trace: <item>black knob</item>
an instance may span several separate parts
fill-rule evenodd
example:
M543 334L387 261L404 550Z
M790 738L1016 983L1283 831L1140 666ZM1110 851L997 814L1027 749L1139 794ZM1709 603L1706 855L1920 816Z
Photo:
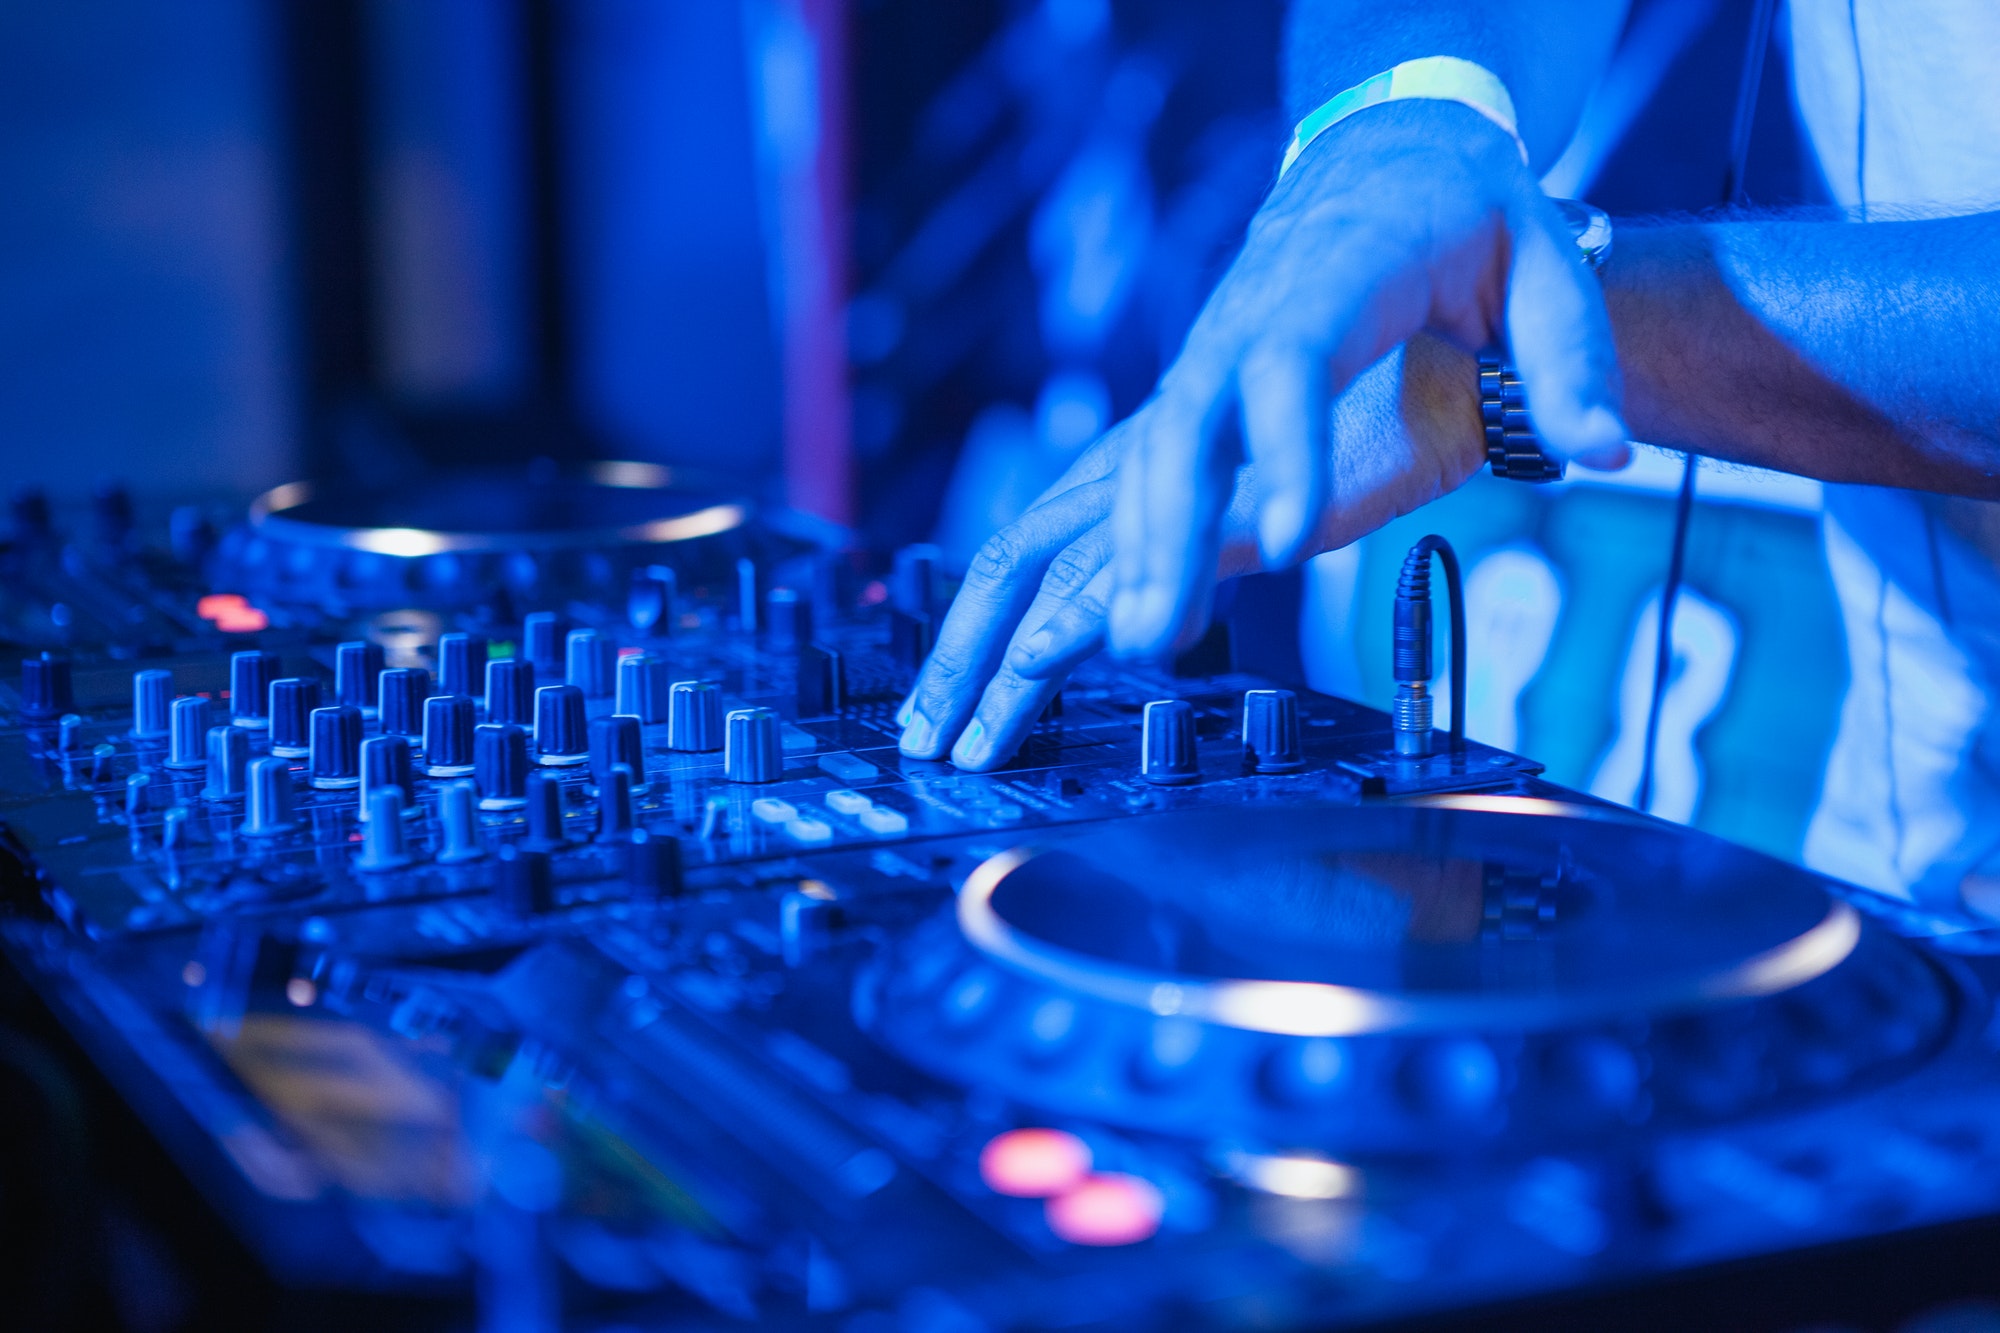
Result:
M181 505L172 510L169 522L169 544L174 557L184 565L199 566L216 546L216 532L206 513L197 505Z
M589 725L589 753L593 785L603 790L608 782L613 768L621 764L630 770L633 792L643 792L645 772L643 734L640 722L635 716L610 715L592 719Z
M527 730L514 724L487 724L476 727L474 739L474 773L480 808L488 810L517 809L525 803L526 781L531 766Z
M535 667L524 658L491 660L486 667L486 715L489 723L527 726L532 724L535 687Z
M1193 708L1187 702L1179 700L1160 700L1147 703L1144 707L1142 729L1141 777L1149 783L1175 785L1194 782L1199 776Z
M712 682L682 681L671 685L668 731L668 745L671 750L691 753L712 752L723 747L724 733L720 691Z
M783 765L778 719L768 708L748 708L730 712L726 717L725 776L730 781L746 783L766 783L776 781L782 776Z
M423 703L431 691L428 672L415 668L394 668L380 673L378 689L381 729L385 734L412 737L421 735L423 719Z
M478 696L483 689L487 662L487 639L463 633L441 635L438 644L438 690L443 695Z
M361 641L340 643L336 648L335 699L338 705L360 709L364 716L372 716L377 706L380 673L384 665L382 648L377 644Z
M39 656L24 659L21 665L21 716L27 721L52 721L75 710L71 666L68 659L45 652Z
M372 817L373 793L386 788L394 788L398 793L397 809L403 809L414 790L414 768L410 741L401 735L381 735L368 738L361 744L361 786L359 816L364 822Z
M115 481L104 481L95 488L92 499L92 507L97 537L101 545L112 550L124 549L130 541L135 525L135 512L130 492L123 484Z
M471 698L461 695L436 695L424 702L423 745L427 772L433 777L451 777L467 775L472 771L476 710Z
M230 660L230 700L231 718L235 725L262 730L268 726L268 697L271 683L278 675L280 663L276 655L254 650L233 653Z
M557 615L551 612L535 612L524 618L520 655L545 676L559 677L564 667L561 622Z
M133 718L132 735L136 740L155 741L167 738L170 730L170 712L173 695L173 679L171 671L160 669L149 669L136 672L133 677Z
M565 683L579 688L587 699L609 698L613 694L616 662L616 646L593 630L578 630L570 632L566 642Z
M306 678L288 678L274 681L270 687L268 708L270 751L272 755L284 758L305 758L310 752L310 714L320 706L321 693L319 680Z
M363 721L360 709L349 704L315 709L310 715L309 778L314 788L333 790L357 787L360 779L360 755Z
M614 713L637 717L644 726L667 722L669 718L670 662L645 652L622 656L618 663Z
M1297 771L1305 766L1296 696L1292 691L1280 689L1258 689L1245 692L1242 731L1246 761L1259 773L1281 773Z
M527 776L525 790L527 832L522 846L544 851L556 850L566 844L564 792L561 780L548 771L534 771Z
M215 802L233 801L241 798L244 793L250 756L250 738L247 730L233 725L210 727L206 741L207 757L205 785L202 792L204 799Z
M201 769L206 767L206 736L214 720L209 699L197 696L175 699L170 712L170 740L165 766L176 769Z
M634 823L632 770L622 763L615 765L599 784L599 821L597 841L617 844L628 838Z
M896 609L912 617L929 618L935 603L936 568L941 558L940 549L935 545L924 543L903 547L895 553L890 589L892 606Z
M677 612L677 579L673 570L663 566L651 566L632 571L627 598L627 620L633 629L645 637L665 637L671 633Z
M541 686L535 693L535 748L540 762L553 765L571 765L587 762L586 705L583 691L574 685Z
M650 901L677 896L683 891L683 874L679 838L635 828L629 835L625 848L625 869L632 896L635 900Z
M547 913L555 907L552 870L549 854L510 843L501 846L497 855L495 879L495 897L502 909L516 916L526 916Z
M766 596L764 608L764 630L768 644L774 650L794 649L812 640L814 631L811 603L790 587L772 588Z

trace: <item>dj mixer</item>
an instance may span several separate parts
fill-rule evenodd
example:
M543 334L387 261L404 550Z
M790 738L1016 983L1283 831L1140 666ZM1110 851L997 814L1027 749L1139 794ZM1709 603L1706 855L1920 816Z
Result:
M1981 935L1943 935L1795 867L1549 785L1523 757L1398 729L1383 712L1231 671L1226 643L1176 671L1092 663L1073 677L1010 766L981 775L899 756L895 715L949 598L933 553L917 547L874 569L795 521L686 491L640 467L602 464L592 475L452 487L444 508L391 511L287 487L224 532L187 510L157 547L114 492L98 499L94 536L68 536L33 496L17 505L0 615L20 658L0 694L5 958L174 1164L302 1328L338 1294L372 1301L371 1326L622 1329L770 1324L889 1330L1207 1326L1338 1327L1481 1319L1494 1327L1623 1327L1641 1307L1680 1309L1686 1327L1790 1327L1857 1298L1852 1275L1945 1252L2000 1208L2000 1067Z

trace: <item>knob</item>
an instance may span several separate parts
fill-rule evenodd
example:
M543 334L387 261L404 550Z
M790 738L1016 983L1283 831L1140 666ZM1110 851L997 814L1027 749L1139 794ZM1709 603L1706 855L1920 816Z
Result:
M682 681L671 685L668 730L668 745L671 750L693 753L712 752L723 747L723 723L720 691L712 682Z
M140 820L153 806L153 784L151 775L144 773L132 773L125 780L125 807L128 823L133 824L135 837L137 832L136 826Z
M310 736L308 770L311 785L317 789L334 790L358 787L360 775L360 753L363 723L360 708L350 705L337 705L313 710L310 715Z
M780 779L783 769L778 719L770 709L759 707L732 711L726 717L725 776L730 781L748 783L767 783Z
M169 522L169 546L176 560L187 566L199 566L216 546L216 532L206 513L197 505L180 505L171 510Z
M616 714L635 716L644 726L667 722L669 717L670 665L666 660L646 653L636 653L621 657L618 663L614 708Z
M563 665L560 620L554 612L536 612L525 616L523 626L521 656L540 672L549 676L556 676L562 671Z
M107 480L96 487L92 497L92 508L98 541L102 546L114 550L123 549L129 543L135 524L134 507L130 492L122 483Z
M545 770L530 772L526 779L525 793L527 832L522 845L543 851L552 851L566 844L564 794L561 780Z
M268 727L268 707L270 686L277 676L280 663L276 655L254 650L233 653L230 660L230 696L232 721L237 726L261 730Z
M11 505L13 528L17 541L24 546L31 546L49 541L54 535L52 512L46 492L35 486L23 485L14 492Z
M603 789L613 766L626 766L632 774L634 793L643 792L645 768L642 730L638 718L620 715L610 715L592 719L589 725L589 753L593 786Z
M373 716L377 705L380 672L384 668L383 653L379 645L362 641L340 643L336 648L335 698L337 705L358 708L364 716Z
M396 668L380 672L378 689L381 730L386 734L408 737L421 735L423 716L423 705L430 692L430 683L427 671L414 668Z
M250 739L246 729L233 725L210 727L206 740L206 784L202 792L203 799L214 802L234 801L243 797L250 755Z
M468 775L472 772L474 735L476 712L472 699L462 695L436 695L426 700L424 705L423 744L427 773L434 777L452 777Z
M516 916L525 916L550 912L555 906L551 863L547 853L509 843L500 847L495 876L495 897L502 909Z
M615 844L628 838L634 823L632 769L621 763L614 765L599 785L599 821L597 841Z
M248 836L276 836L291 831L295 826L292 771L289 762L281 757L258 758L248 766L246 816L241 832Z
M20 713L23 719L29 721L52 721L74 710L74 700L71 665L68 659L45 652L39 656L24 659L21 665Z
M1145 704L1142 722L1141 778L1154 784L1175 785L1193 782L1199 778L1193 709L1187 702L1180 700L1158 700Z
M170 711L170 743L164 766L175 769L201 769L206 767L206 736L212 721L212 710L208 699L196 695L175 700Z
M97 745L92 750L88 770L88 782L99 785L109 783L115 779L117 748L106 741Z
M627 597L627 620L634 630L647 637L665 637L671 633L677 613L677 580L673 569L662 566L649 566L632 572Z
M895 553L890 591L894 608L913 617L928 618L933 610L935 599L936 569L941 557L940 549L933 544L921 543L903 547Z
M775 650L793 649L812 640L814 630L811 604L792 588L772 588L766 596L764 608L764 629L768 645Z
M617 650L613 644L594 631L585 629L571 632L566 640L565 669L564 679L567 683L580 689L586 699L609 698L613 692Z
M754 559L744 556L735 561L737 615L738 627L744 634L755 634L759 631L760 585L760 572Z
M487 639L463 633L441 635L438 644L438 689L441 694L451 695L478 696L482 690L487 663Z
M478 842L476 813L477 789L473 782L457 781L446 784L440 794L441 845L435 859L442 864L456 864L475 859L484 854Z
M361 795L358 817L365 822L372 817L375 806L371 796L383 788L394 788L398 793L397 808L400 813L407 805L411 814L419 808L407 802L407 798L413 791L413 766L410 742L403 736L385 736L368 737L361 745Z
M1245 692L1242 731L1246 761L1259 773L1283 773L1297 771L1305 766L1296 696L1292 691L1280 689L1258 689Z
M306 678L288 678L271 682L267 711L271 755L284 758L304 758L310 753L310 714L321 705L321 693L319 680Z
M131 734L136 741L155 741L165 739L170 733L170 712L173 695L173 677L170 671L162 669L149 669L136 672L133 677L133 724Z
M390 785L372 789L363 799L362 811L364 819L363 846L355 864L357 869L366 872L388 871L406 866L411 862L401 815L406 797L402 788Z
M474 774L481 810L514 810L525 804L526 778L531 766L528 749L528 734L524 728L511 724L487 724L476 727L474 743Z
M535 685L535 667L524 658L491 660L486 667L486 714L489 723L529 726L532 722Z
M645 829L633 829L625 845L625 870L633 899L644 901L655 901L662 898L678 896L683 890L683 874L679 839L670 835L652 833Z
M587 762L586 707L582 689L566 684L541 687L535 694L535 716L534 737L538 761L548 765L567 766Z

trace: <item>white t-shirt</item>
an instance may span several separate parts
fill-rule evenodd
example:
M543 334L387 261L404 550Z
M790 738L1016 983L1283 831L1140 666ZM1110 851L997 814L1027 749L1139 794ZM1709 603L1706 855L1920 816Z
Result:
M1851 679L1803 857L1814 869L1940 909L1956 907L1964 888L1980 907L1983 886L2000 882L2000 657L2000 573L1991 554L1958 535L1982 525L1967 521L1970 503L1878 488L1827 487L1825 544L1848 638ZM1789 0L1789 32L1797 104L1826 179L1837 201L1868 216L1976 212L2000 205L2000 4L1993 0Z

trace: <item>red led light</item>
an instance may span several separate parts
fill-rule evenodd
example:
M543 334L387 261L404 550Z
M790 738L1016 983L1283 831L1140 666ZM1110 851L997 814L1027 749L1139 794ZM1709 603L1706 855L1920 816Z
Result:
M219 593L202 596L198 601L196 608L198 616L203 619L212 621L234 612L239 612L248 606L247 599L237 594Z
M261 631L269 626L267 614L252 605L241 594L209 594L198 600L196 608L198 616L213 623L220 630L226 633L244 633Z
M1091 1166L1091 1151L1077 1136L1062 1131L1043 1128L1024 1128L1005 1132L992 1138L980 1153L979 1168L983 1181L997 1193L1014 1197L1043 1198L1067 1191L1085 1178Z
M1158 1231L1163 1212L1163 1200L1158 1188L1141 1178L1122 1174L1107 1173L1088 1176L1071 1190L1047 1201L1044 1215L1055 1236L1075 1245L1114 1246L1133 1244L1150 1238Z

